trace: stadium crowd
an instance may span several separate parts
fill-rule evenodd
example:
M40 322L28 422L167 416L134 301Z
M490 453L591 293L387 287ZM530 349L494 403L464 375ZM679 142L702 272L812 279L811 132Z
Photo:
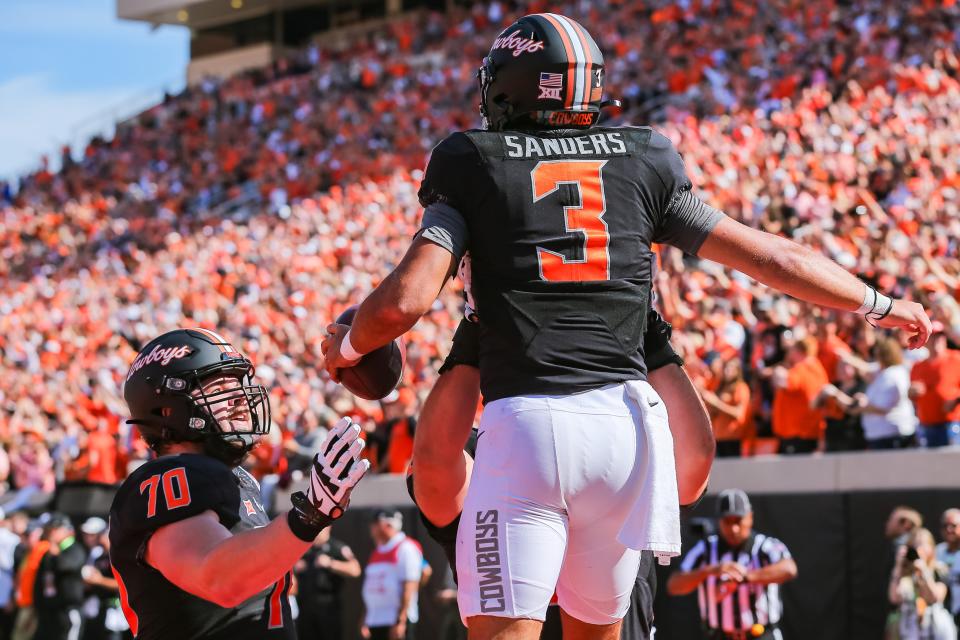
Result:
M496 31L518 14L547 8L542 1L476 4L447 13L414 14L342 44L310 47L272 67L194 86L119 126L113 140L93 139L76 159L65 148L60 170L45 166L14 184L0 184L0 488L0 504L9 512L41 503L60 479L116 482L148 453L123 420L122 381L135 352L148 338L174 326L215 327L251 355L272 395L276 428L252 464L256 475L282 483L305 466L335 414L359 415L371 435L370 455L381 471L401 472L408 460L418 404L427 392L461 313L456 284L407 338L407 375L399 391L382 403L359 401L328 380L318 367L324 325L377 283L402 254L420 219L416 192L430 147L452 130L477 125L474 70ZM675 340L710 409L723 454L826 450L960 443L960 375L953 346L960 345L960 143L960 65L954 53L960 43L960 8L951 0L904 3L893 0L778 0L757 6L737 0L687 0L683 2L575 3L550 8L576 17L593 30L608 57L609 94L625 99L613 122L653 123L676 141L699 195L734 217L822 250L887 293L926 303L941 333L929 349L909 353L855 316L808 308L735 274L664 247L656 286L660 308L675 327Z

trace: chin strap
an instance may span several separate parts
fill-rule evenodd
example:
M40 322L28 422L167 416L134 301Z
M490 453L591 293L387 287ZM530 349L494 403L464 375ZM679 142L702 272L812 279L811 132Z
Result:
M204 453L219 460L228 466L232 467L239 466L246 457L255 444L251 436L240 434L230 437L229 441L220 434L208 432L202 440ZM241 442L241 446L235 446L232 442Z

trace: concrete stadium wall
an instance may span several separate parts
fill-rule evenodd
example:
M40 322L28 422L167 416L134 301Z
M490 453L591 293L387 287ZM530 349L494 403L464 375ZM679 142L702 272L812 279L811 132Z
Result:
M760 456L752 458L721 459L715 460L709 490L712 495L726 488L740 488L751 494L804 494L913 489L960 489L960 448L945 448L938 450L912 450L823 454L800 456ZM382 505L413 506L401 476L386 476L367 477L355 492L351 502L354 507L370 507ZM277 497L278 508L289 508L289 493L306 488L306 481L300 481Z

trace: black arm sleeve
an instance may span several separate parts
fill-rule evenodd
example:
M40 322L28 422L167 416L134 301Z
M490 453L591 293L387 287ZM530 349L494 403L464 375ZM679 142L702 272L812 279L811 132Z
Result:
M442 374L458 365L464 365L479 368L479 325L466 319L462 319L455 333L451 350L438 372Z
M675 364L682 367L684 363L683 359L674 351L669 341L672 334L672 325L664 320L656 310L651 308L648 312L647 327L644 336L644 355L648 371L651 372L669 364Z

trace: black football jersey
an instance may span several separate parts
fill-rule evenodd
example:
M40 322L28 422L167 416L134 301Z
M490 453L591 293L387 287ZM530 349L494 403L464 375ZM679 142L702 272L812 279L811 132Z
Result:
M119 584L123 611L137 640L199 639L210 640L294 640L296 635L289 604L290 574L235 608L225 608L181 590L145 561L146 546L152 533L161 527L212 510L226 528L235 533L268 525L269 519L263 509L258 483L250 474L240 468L232 469L216 459L201 454L182 454L161 457L138 468L122 484L112 504L110 515L110 561Z
M481 323L480 352L481 385L485 402L508 396L539 393L566 394L645 377L643 341L654 262L651 243L666 242L695 253L721 215L692 196L681 158L668 139L647 127L599 128L582 131L470 131L453 133L434 149L419 193L422 206L459 214L465 222L471 265L471 291Z

